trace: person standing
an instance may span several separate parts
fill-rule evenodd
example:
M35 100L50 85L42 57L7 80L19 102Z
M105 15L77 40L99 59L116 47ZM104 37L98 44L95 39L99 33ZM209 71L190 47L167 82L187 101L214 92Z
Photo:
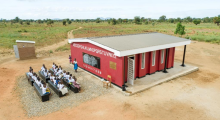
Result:
M73 63L74 63L74 69L77 74L78 65L76 59L76 57Z
M72 60L71 55L69 55L69 61L71 65Z

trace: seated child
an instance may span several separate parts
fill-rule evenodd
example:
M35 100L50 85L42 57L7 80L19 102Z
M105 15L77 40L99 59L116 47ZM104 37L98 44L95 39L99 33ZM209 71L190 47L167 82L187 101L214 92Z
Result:
M61 94L64 95L68 93L68 89L63 85L63 82L59 82L58 86L59 90L63 93Z
M76 82L78 80L74 77L76 76L73 77L75 81L73 83L74 87L78 88L78 89L80 93L80 88L81 90L80 84Z
M33 76L33 71L31 69L28 74L30 78L31 77Z
M42 90L42 92L44 95L51 94L50 90L51 89L47 88L46 83L44 83L41 88Z
M46 69L45 70L43 73L45 77L48 77L48 73Z
M68 71L67 73L66 76L66 78L64 78L68 80L70 76Z
M42 68L41 66L41 71L44 71L45 69L45 65L43 64Z
M63 73L62 68L59 68L57 73L56 74L58 75L62 73L62 71Z
M66 77L66 71L64 69L63 76L65 79Z

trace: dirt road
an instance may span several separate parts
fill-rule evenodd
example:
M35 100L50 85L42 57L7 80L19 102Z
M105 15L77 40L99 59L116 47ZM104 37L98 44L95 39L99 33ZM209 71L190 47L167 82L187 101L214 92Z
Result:
M56 44L51 45L37 49L36 48L36 52L45 51L52 50L53 51L57 48L66 44L68 44L68 40L69 39L73 38L74 38L73 31L75 31L80 29L83 27L79 27L79 28L69 31L67 34L68 38L67 36L68 39L66 39L65 39L62 41Z
M12 58L0 64L0 92L1 96L0 101L0 120L10 120L17 119L21 120L28 119L46 120L51 119L55 120L66 119L74 119L83 120L87 119L91 120L95 119L118 120L126 119L127 120L220 120L220 52L220 45L200 42L194 42L187 46L186 61L186 66L188 62L199 67L199 71L173 80L162 84L145 91L132 96L124 96L116 91L113 92L81 104L74 108L68 108L43 116L28 118L25 114L15 88L17 78L27 72L29 66L32 66L36 71L39 70L42 64L50 65L54 62L63 65L68 65L68 56L69 52L54 53L49 57L41 57L37 59L25 60L22 61ZM182 60L183 46L176 48L175 60L180 61Z

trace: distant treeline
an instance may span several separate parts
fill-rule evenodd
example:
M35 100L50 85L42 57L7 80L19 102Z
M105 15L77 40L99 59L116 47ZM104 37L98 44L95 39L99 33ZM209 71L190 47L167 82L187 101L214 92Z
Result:
M32 21L40 24L45 23L52 26L53 23L56 22L62 22L63 25L71 24L72 22L81 23L95 22L96 23L108 22L108 24L116 25L117 24L139 24L137 25L146 24L144 25L150 24L154 25L156 21L157 22L161 22L174 23L184 22L185 23L193 23L196 25L202 23L214 23L218 25L219 27L220 19L220 15L213 17L195 18L193 18L189 16L185 18L179 18L181 17L175 18L166 18L165 14L158 18L160 19L154 19L142 17L137 16L132 19L123 19L119 18L117 19L113 18L107 19L103 19L99 18L95 19L62 19L58 20L46 19L40 19L36 20L30 19L23 20L25 19L20 19L19 17L15 17L15 19L8 20L4 19L1 19L0 22L7 23L5 22L10 22L11 24L18 23L22 25L25 24L30 25Z

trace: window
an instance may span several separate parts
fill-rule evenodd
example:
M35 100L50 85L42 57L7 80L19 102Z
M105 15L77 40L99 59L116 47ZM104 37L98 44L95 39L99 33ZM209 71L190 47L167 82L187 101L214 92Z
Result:
M161 63L165 62L164 61L164 50L162 50L161 57Z
M152 66L155 66L155 63L156 51L153 51L152 64Z
M142 59L140 60L142 60L141 64L141 68L144 69L145 67L145 53L142 53Z
M83 62L87 64L97 68L100 69L100 58L98 57L96 57L92 55L86 54L88 53L83 53Z

